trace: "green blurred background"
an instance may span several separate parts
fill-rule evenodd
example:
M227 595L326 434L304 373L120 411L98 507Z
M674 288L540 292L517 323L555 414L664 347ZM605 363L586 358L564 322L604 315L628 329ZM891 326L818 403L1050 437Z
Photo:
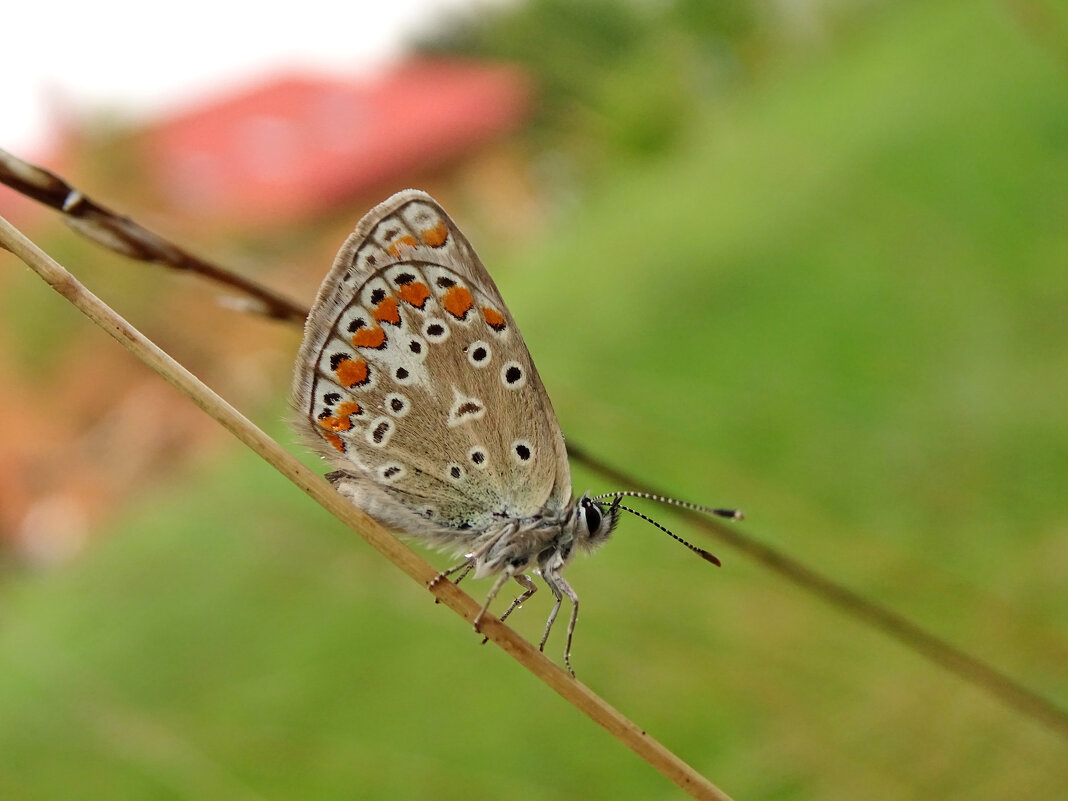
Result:
M557 200L542 235L521 245L473 236L520 324L569 438L683 498L746 509L745 531L907 616L1066 708L1068 694L1068 13L1062 2L868 3L831 9L804 31L775 27L746 4L538 4L457 20L422 47L522 61L540 83L543 110L528 136ZM679 791L441 607L257 459L233 444L130 499L84 555L57 570L6 570L0 619L0 799L678 798ZM611 544L567 573L584 602L573 658L580 679L737 799L1054 799L1068 796L1068 741L727 549L710 544L663 508L653 514L722 557L717 571L637 521L624 521ZM285 442L286 366L280 367L255 419ZM542 591L511 621L535 641L550 605ZM73 314L26 275L17 291L59 319ZM616 489L576 468L575 491ZM563 632L556 631L546 652L559 660ZM82 322L64 328L93 338Z

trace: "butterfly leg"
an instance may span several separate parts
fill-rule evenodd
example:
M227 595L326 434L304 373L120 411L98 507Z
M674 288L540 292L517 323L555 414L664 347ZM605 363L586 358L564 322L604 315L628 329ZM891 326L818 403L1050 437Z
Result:
M465 560L457 565L438 574L428 583L428 588L432 589L439 583L458 571L459 575L453 583L458 584L477 566L479 561L499 540L508 530L499 533L495 533L491 536L483 538L480 544L470 552L465 554Z
M567 631L567 636L564 657L564 665L574 678L575 674L571 666L570 659L572 639L578 615L579 604L579 600L577 595L571 586L561 577L557 576L556 578L562 586L561 588L568 597L572 604L572 609Z
M502 587L508 580L514 576L514 568L509 567L502 571L492 586L484 604L474 619L473 623L475 632L480 633L481 622L490 605Z
M512 578L524 588L524 592L514 599L506 611L501 615L500 620L504 621L514 610L518 608L537 591L537 587L531 579L524 574L517 574Z
M564 655L564 664L569 673L573 676L575 675L570 663L570 658L572 639L578 615L579 600L577 594L564 578L552 571L543 571L543 577L556 598L556 603L550 615L539 649L543 650L551 629L561 605L563 596L566 595L572 605L572 609L568 626L566 643Z
M459 576L456 578L454 583L458 585L474 568L477 559L472 557L457 565L445 571L438 573L428 584L428 589L432 590L441 582L447 580L450 575L459 572ZM435 604L440 603L439 599L435 598Z
M458 573L453 583L457 585L471 573L475 566L476 559L471 558L460 564L441 573L435 580L436 581L446 578L454 573Z
M562 603L562 594L556 584L543 573L543 577L555 598L555 603L548 617L543 635L539 644L539 650L544 652L544 648Z
M512 578L524 588L524 592L513 600L511 604L505 612L498 618L503 622L514 610L518 608L537 591L537 587L529 577L524 574L517 574ZM481 643L484 644L489 640L486 636Z

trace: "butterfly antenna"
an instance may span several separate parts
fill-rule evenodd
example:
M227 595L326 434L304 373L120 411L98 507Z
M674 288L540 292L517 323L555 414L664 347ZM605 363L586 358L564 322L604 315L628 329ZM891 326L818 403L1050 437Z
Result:
M737 509L715 508L641 491L619 491L591 497L591 500L597 501L612 498L633 497L651 500L657 502L682 508L692 511L708 514L735 520L744 520L743 512Z
M714 555L707 551L692 544L686 540L678 536L661 524L642 513L634 509L620 503L620 494L614 497L612 504L612 508L617 508L628 512L642 519L651 524L677 541L704 559L718 566L721 566L720 560Z

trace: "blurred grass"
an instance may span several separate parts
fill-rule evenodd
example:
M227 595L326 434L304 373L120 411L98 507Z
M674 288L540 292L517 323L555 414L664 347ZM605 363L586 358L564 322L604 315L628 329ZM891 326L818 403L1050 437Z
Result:
M706 121L671 158L622 171L555 225L552 238L493 270L523 329L569 437L686 498L746 508L746 530L905 613L1066 706L1068 702L1068 544L1068 313L1068 74L995 4L933 3L886 7L823 55L785 65L759 87L706 112ZM673 788L413 588L265 467L237 451L205 475L190 475L146 498L85 559L55 574L6 577L0 644L0 798L526 798L677 798ZM634 521L603 552L568 571L584 603L574 656L580 677L738 799L1054 798L1068 786L1068 747L1063 740L725 551L718 572ZM543 591L516 616L515 626L536 639L548 605ZM576 491L603 483L576 470Z

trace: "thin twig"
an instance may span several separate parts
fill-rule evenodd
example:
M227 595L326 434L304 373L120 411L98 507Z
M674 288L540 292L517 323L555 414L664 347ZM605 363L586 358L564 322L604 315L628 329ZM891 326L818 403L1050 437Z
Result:
M865 598L780 551L747 536L740 532L701 515L686 514L695 524L846 614L874 628L961 679L999 699L1021 714L1041 722L1063 736L1068 737L1068 712L979 659L970 655L890 609ZM38 197L23 187L28 186L36 193L50 179L69 190L69 185L50 173L0 151L0 181L33 197ZM578 446L569 438L568 450L573 459L605 477L636 490L664 494L650 488L647 482L629 476ZM149 252L143 260L153 263L165 263L163 256L174 246L136 225L149 236L142 236L136 243L160 242L164 247L160 254ZM25 173L39 172L44 175L17 185L9 179L3 168L4 157ZM245 285L257 288L253 296L260 297L269 291L245 279L224 282L240 290ZM133 245L94 237L100 244L125 254ZM194 270L208 276L231 274L221 266L200 262L211 270ZM302 325L308 310L293 305L299 313L282 318ZM119 238L127 232L126 226L110 223L105 227ZM111 213L97 207L101 213Z
M209 280L240 292L256 303L251 311L266 317L303 325L307 312L307 308L247 278L202 259L169 242L135 222L100 205L53 173L0 149L0 182L62 213L67 224L84 236L105 247L129 258L199 275Z
M110 308L0 216L0 245L14 253L74 306L312 498L453 611L472 624L482 606L450 581L435 581L438 571L342 496L326 480L309 470L277 443ZM482 618L480 632L603 728L694 798L730 801L728 796L673 753L490 614Z
M864 597L788 555L709 517L681 508L677 513L712 536L744 553L790 582L813 594L848 616L855 618L889 636L968 683L992 695L1016 711L1042 723L1063 736L1068 737L1068 714L1048 699L1029 689L987 663L965 652L901 615ZM642 491L660 495L667 494L606 463L569 441L567 447L570 457L622 486L641 487Z

